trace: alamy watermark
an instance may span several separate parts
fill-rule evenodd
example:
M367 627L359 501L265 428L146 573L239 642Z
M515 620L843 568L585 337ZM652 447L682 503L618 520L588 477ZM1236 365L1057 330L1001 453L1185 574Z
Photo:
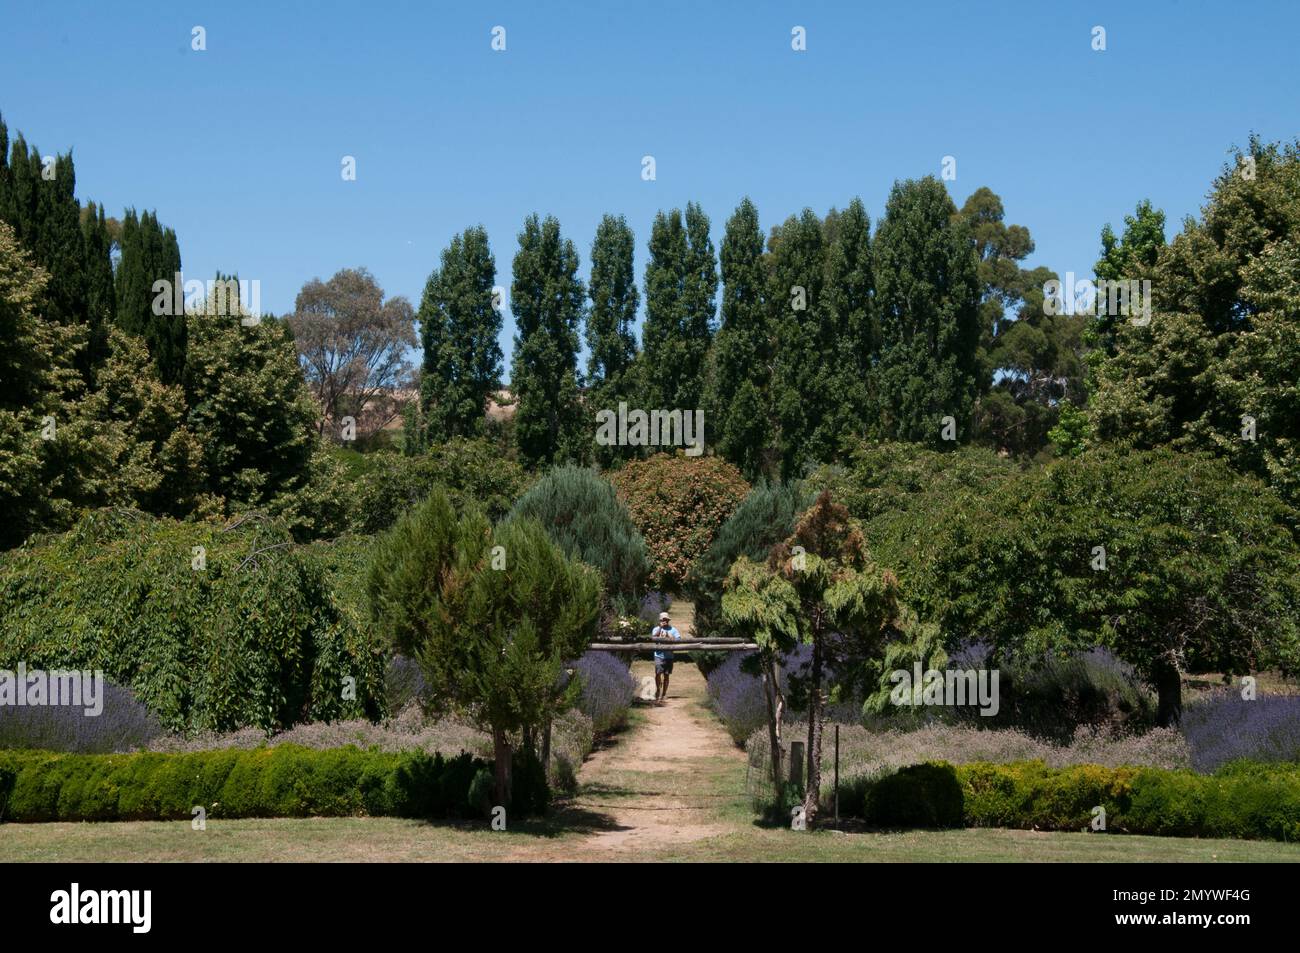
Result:
M639 409L629 410L626 402L620 402L617 411L602 408L596 415L598 426L595 438L597 444L603 446L683 446L687 457L701 456L704 449L704 412L700 408L693 411L655 409L649 412Z
M932 668L922 671L921 661L916 661L911 671L900 669L891 672L890 680L894 685L890 692L890 700L894 705L905 706L923 705L944 707L978 705L982 716L991 717L996 715L1000 709L999 692L1000 672L996 669L937 670Z
M1090 314L1128 317L1134 326L1145 326L1151 322L1151 280L1106 279L1094 280L1084 278L1076 281L1074 272L1067 272L1065 282L1054 278L1043 284L1043 303L1044 315L1051 316L1062 314Z
M0 669L0 707L11 706L17 707L58 706L82 707L86 717L97 717L102 713L104 701L104 673L100 670L35 670L28 671L25 662L19 662L16 671Z
M152 311L155 316L174 316L184 315L240 316L243 326L255 326L260 323L261 313L260 279L218 279L205 282L195 279L185 281L181 272L175 272L173 279L157 279L152 286L153 299Z

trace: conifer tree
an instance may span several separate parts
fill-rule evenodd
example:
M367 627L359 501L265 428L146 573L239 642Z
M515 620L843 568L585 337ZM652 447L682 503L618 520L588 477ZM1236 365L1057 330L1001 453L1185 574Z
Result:
M499 387L503 357L498 338L502 326L501 303L492 301L496 270L485 229L476 225L455 236L441 254L440 265L428 277L418 313L423 355L418 423L426 429L428 441L441 442L456 436L474 436L482 434L487 402Z
M924 443L938 447L954 445L944 439L943 417L953 417L957 441L968 438L971 412L979 387L979 284L976 255L967 224L956 215L956 208L941 182L932 177L894 184L873 248L880 336L876 354L874 425L878 437Z
M184 372L187 337L187 325L184 314L166 313L175 310L173 283L181 270L181 257L174 230L161 228L155 214L147 211L138 216L134 209L128 209L122 221L121 256L116 277L116 323L124 330L144 339L164 384L180 383ZM167 281L166 292L154 291L156 281Z
M535 213L525 221L513 265L511 308L516 324L510 389L518 402L514 421L518 446L525 464L531 466L584 458L594 438L589 434L583 439L577 389L577 351L586 290L578 275L579 257L571 241L562 237L558 220L550 216L541 221Z

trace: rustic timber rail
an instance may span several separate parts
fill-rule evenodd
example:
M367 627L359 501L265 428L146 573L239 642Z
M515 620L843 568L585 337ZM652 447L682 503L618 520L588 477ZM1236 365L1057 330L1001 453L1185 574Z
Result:
M633 640L627 640L617 637L609 637L601 641L590 644L588 649L619 652L658 651L682 652L697 651L742 651L757 650L757 644L743 639L718 637L712 638L648 639L640 638Z

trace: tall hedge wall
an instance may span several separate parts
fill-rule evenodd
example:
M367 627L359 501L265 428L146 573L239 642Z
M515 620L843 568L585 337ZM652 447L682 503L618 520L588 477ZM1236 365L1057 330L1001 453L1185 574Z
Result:
M155 519L131 511L107 510L90 513L68 534L34 540L0 558L0 668L14 669L21 660L29 669L101 669L111 681L130 686L168 728L225 730L246 726L278 730L299 721L378 716L382 711L383 654L338 602L324 555L296 544L283 528L256 518L228 525Z

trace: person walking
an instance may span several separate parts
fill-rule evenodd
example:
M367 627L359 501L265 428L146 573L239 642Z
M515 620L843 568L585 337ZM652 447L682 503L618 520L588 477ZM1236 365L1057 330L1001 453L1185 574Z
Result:
M663 705L666 698L674 661L672 652L665 650L656 650L653 654L655 666L656 704ZM680 639L680 635L677 629L672 625L670 617L667 612L661 612L658 625L652 630L651 639L665 638Z

